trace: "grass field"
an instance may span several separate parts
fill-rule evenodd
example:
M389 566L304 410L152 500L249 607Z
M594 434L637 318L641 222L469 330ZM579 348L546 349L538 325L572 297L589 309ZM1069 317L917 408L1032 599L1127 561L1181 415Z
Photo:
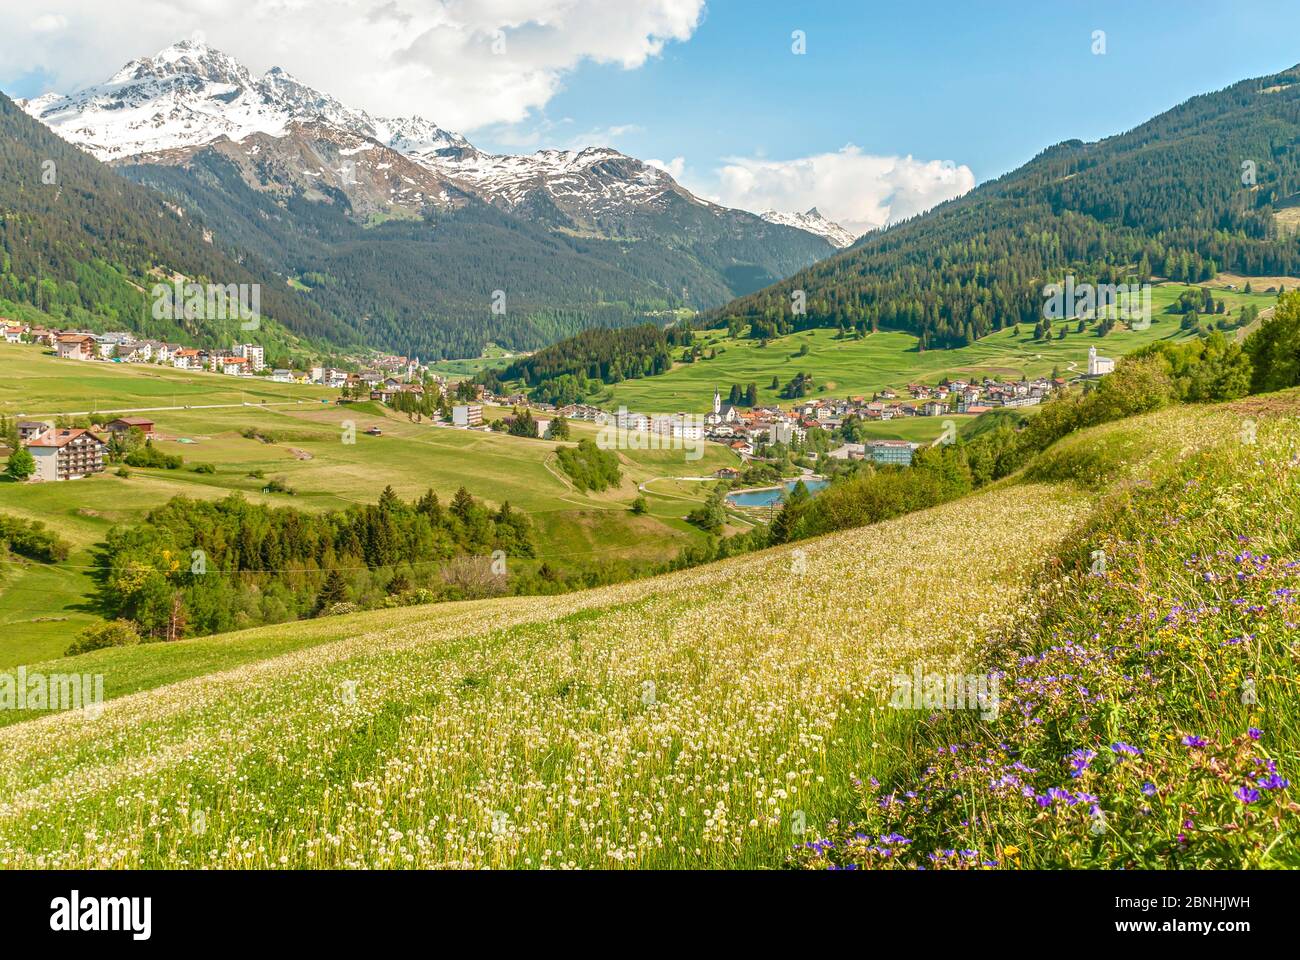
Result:
M999 680L1001 696L991 715L965 710L912 710L912 726L892 731L892 757L826 831L802 844L797 860L808 867L1000 869L1300 868L1300 808L1292 785L1300 762L1296 629L1300 549L1294 518L1300 509L1300 391L1207 408L1176 408L1069 436L1029 467L1027 479L1084 478L1102 494L1087 523L1054 559L1016 630L988 638L980 668Z
M33 564L10 566L0 578L0 622L22 628L0 638L0 666L61 654L73 635L95 617L83 602L93 585L88 576L92 550L113 524L134 522L174 495L216 499L236 489L255 501L311 510L341 509L353 504L373 503L388 484L409 501L431 487L446 502L462 484L476 497L497 505L507 500L534 520L541 559L565 569L612 559L663 561L704 535L682 519L696 503L649 494L649 512L640 518L628 512L639 483L655 477L702 474L737 462L734 453L709 443L701 460L686 461L681 451L624 451L625 480L619 489L597 494L577 492L556 464L553 443L414 423L371 402L343 406L319 403L318 389L268 383L229 385L232 378L126 365L84 364L45 357L37 348L0 345L0 396L10 412L65 411L99 408L149 405L145 400L174 393L192 407L149 413L162 437L159 449L184 456L188 467L178 471L134 469L126 480L110 471L87 480L52 484L17 484L0 481L0 512L43 521L75 545L73 557L56 568ZM265 494L260 491L270 478L282 478L297 495ZM273 404L242 406L236 397L256 391ZM251 427L277 440L273 444L243 437L239 431ZM596 434L593 425L573 424L574 439ZM344 443L344 422L355 425L355 444ZM190 465L213 463L214 474L195 474ZM372 424L383 428L380 438L363 433ZM229 402L238 405L204 410L204 404ZM291 400L311 390L313 397L300 404ZM261 470L266 480L248 476Z
M512 353L494 344L488 344L478 358L443 360L430 363L429 367L433 371L444 376L456 378L472 377L487 369L499 369L505 367L514 358L522 355Z
M267 378L234 378L212 373L190 372L159 365L61 361L41 347L0 343L0 414L37 416L54 413L169 407L204 404L232 404L333 399L338 391L317 386L273 383Z
M1005 622L1019 608L1035 558L1066 535L1085 499L1063 488L1005 489L897 522L656 579L557 598L519 598L434 609L426 621L405 610L354 621L350 638L323 642L314 635L339 625L321 621L233 636L229 656L217 637L80 658L121 692L226 662L230 669L111 700L97 720L56 715L0 731L0 866L430 866L607 867L758 866L778 862L800 817L816 824L847 797L849 774L869 767L873 748L864 697L891 669L923 653L937 663L962 660L982 626ZM997 541L996 557L956 583L943 582L949 555L978 534ZM904 552L916 558L912 577L863 579L856 571L894 564ZM94 784L75 776L80 761L94 756ZM169 673L148 663L178 655L187 662ZM249 648L261 643L270 659L248 662Z
M903 388L910 382L936 383L945 376L1017 378L1050 374L1056 368L1065 376L1085 370L1089 347L1096 346L1102 355L1119 357L1155 340L1180 338L1180 316L1163 311L1189 286L1162 284L1152 288L1153 324L1145 331L1130 331L1121 325L1102 339L1091 330L1077 335L1072 325L1065 339L1034 341L1032 327L1022 327L1018 338L1012 329L997 332L964 349L917 352L917 338L907 333L882 331L859 340L836 340L836 331L819 329L780 338L761 347L756 340L727 338L724 331L706 331L702 336L703 350L718 349L718 357L677 364L668 372L656 377L624 381L607 389L598 400L603 407L652 412L708 412L716 386L726 395L732 384L756 383L760 403L785 403L770 386L774 375L782 387L799 372L812 373L818 389L811 397L867 395L886 387ZM1226 302L1230 321L1249 303L1264 309L1274 304L1276 295L1219 290L1215 294ZM880 435L914 440L899 432ZM809 353L797 355L805 344Z
M1296 818L1280 785L1300 760L1300 721L1288 656L1298 542L1290 519L1300 494L1294 395L1273 410L1269 397L1220 408L1175 408L1071 436L1040 456L1023 475L937 509L668 575L564 596L512 598L348 615L165 644L112 649L29 668L102 675L107 702L101 711L23 719L0 730L0 867L780 867L799 841L826 838L798 855L803 864L949 865L1000 866L1295 865ZM1006 671L1004 708L994 716L887 709L888 688L897 673L967 671L992 659ZM1065 804L1077 791L1111 815L1100 835L1087 802ZM1258 679L1259 705L1238 701L1243 675ZM1136 750L1136 760L1101 762L1111 742ZM1242 445L1242 418L1260 421L1257 446ZM1103 577L1087 569L1098 545L1112 560ZM864 842L836 825L860 821L874 836ZM870 777L901 793L883 805ZM954 575L953 556L977 554Z

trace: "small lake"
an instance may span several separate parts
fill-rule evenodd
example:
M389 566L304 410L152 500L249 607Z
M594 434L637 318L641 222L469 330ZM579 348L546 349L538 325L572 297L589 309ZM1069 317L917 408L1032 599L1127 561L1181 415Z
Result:
M727 501L734 506L741 507L763 507L779 502L790 490L791 492L799 481L795 480L786 481L779 487L744 491L728 494ZM826 486L828 481L820 479L804 479L803 483L810 493L815 493Z

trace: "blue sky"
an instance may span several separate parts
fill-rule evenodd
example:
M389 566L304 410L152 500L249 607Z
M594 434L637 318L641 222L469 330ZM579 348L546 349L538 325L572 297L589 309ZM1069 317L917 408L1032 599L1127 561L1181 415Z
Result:
M622 146L638 156L685 156L691 165L706 166L724 156L759 154L785 159L839 148L850 141L870 153L954 160L969 165L980 181L1015 168L1047 145L1075 137L1094 139L1129 128L1189 97L1300 63L1300 3L1190 0L1103 2L976 0L929 2L793 2L714 0L690 41L668 45L662 57L634 71L588 64L566 77L563 91L544 108L548 118L568 118L575 133L630 125L638 128L622 137ZM790 33L797 28L807 32L807 54L792 55ZM1106 31L1106 55L1092 55L1092 31Z
M277 64L328 93L379 115L418 113L465 134L479 147L508 153L603 143L662 165L693 191L736 207L801 210L813 205L857 231L908 215L1020 165L1046 146L1070 138L1094 139L1125 130L1193 95L1300 62L1300 7L1294 0L1130 0L1123 2L976 0L805 2L766 0L475 0L314 0L312 17L285 15L282 6L251 0L175 0L162 9L152 0L43 0L40 11L14 4L0 5L0 89L19 97L101 81L126 62L202 30L208 42L259 71ZM485 40L500 26L508 48L502 57L489 54ZM792 52L794 30L804 31L806 53ZM1097 30L1105 33L1105 54L1092 52Z

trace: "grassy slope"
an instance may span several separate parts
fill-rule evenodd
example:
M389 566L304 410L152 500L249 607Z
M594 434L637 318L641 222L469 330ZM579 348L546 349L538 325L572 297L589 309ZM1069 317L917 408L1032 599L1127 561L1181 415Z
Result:
M1203 410L1177 409L1087 432L1055 446L1027 474L1040 481L1068 475L1110 490L1040 584L1039 596L1013 632L991 634L982 663L1001 674L1001 703L991 719L966 711L895 711L894 750L877 781L861 783L858 801L799 851L796 860L811 868L850 864L869 868L1300 867L1300 809L1289 786L1300 764L1300 720L1296 692L1300 539L1294 524L1300 509L1300 391Z
M60 361L41 346L0 344L0 413L10 416L20 415L33 416L79 411L271 401L332 399L338 391L316 386L274 383L264 378L233 378L217 374L182 371L155 364L115 364Z
M11 484L0 479L0 511L45 522L75 545L74 555L56 569L34 565L8 566L0 580L0 621L23 628L0 639L0 666L58 656L81 626L95 618L82 601L93 586L87 574L92 548L114 523L134 522L173 495L219 498L236 489L253 500L311 510L338 509L375 500L387 484L410 500L432 487L446 502L462 484L475 496L496 504L506 500L527 512L536 524L541 558L563 567L613 558L663 560L703 535L682 520L696 502L650 495L648 515L636 518L627 511L639 483L655 477L704 474L737 460L720 445L707 444L703 458L688 462L681 451L625 451L623 486L597 495L576 492L555 463L553 442L452 430L411 422L370 403L342 407L318 402L333 391L204 375L138 365L80 364L44 356L37 348L0 345L0 411L85 410L98 398L100 407L170 405L172 395L194 407L150 413L163 437L158 447L184 456L188 464L213 463L217 472L208 476L190 471L136 470L125 480L110 472L85 481L57 484ZM275 400L310 397L301 404L200 409L204 403L238 403L242 394ZM283 479L298 492L293 497L260 493L265 481L247 476L257 470ZM248 426L277 437L271 445L239 435ZM343 444L343 422L355 423L355 444ZM593 425L573 424L574 439L596 434ZM382 424L383 437L369 437L364 430Z
M1085 370L1088 348L1095 345L1103 355L1119 357L1155 340L1180 337L1179 316L1163 312L1188 286L1165 284L1152 289L1153 323L1147 331L1129 331L1120 327L1103 339L1091 331L1076 335L1072 324L1065 340L1033 341L1032 328L1022 327L1022 335L1017 338L1010 329L992 334L967 348L916 353L917 338L902 332L881 332L859 340L837 340L835 330L812 330L771 341L765 348L748 339L728 340L724 331L709 331L703 345L706 353L713 345L724 351L716 359L678 365L659 377L625 381L610 388L600 402L612 408L622 405L631 410L704 412L710 409L715 385L726 394L732 384L757 383L760 403L781 402L777 392L768 389L774 375L782 387L798 372L809 372L826 391L811 396L869 395L885 387L903 388L910 382L935 383L945 376L983 376L1008 377L1049 375L1056 366L1065 374ZM1226 301L1231 321L1248 302L1264 308L1274 305L1275 295L1218 290L1215 295ZM931 432L924 439L934 439L942 431L938 420L923 421L920 426L909 420L900 422L902 431ZM918 439L899 430L879 435ZM796 355L805 342L809 348L808 356Z
M21 721L0 734L0 865L324 866L537 865L750 866L779 863L798 825L838 844L805 854L813 867L830 857L877 866L931 862L1023 866L1299 864L1294 805L1280 789L1243 802L1232 789L1257 783L1273 763L1284 777L1300 764L1300 716L1294 708L1295 513L1300 512L1298 393L1213 408L1179 408L1089 431L1054 446L1022 477L941 509L664 577L555 598L514 598L332 618L164 645L104 651L44 667L102 673L111 702L101 716L61 715ZM989 662L1008 670L1001 714L984 725L968 713L918 715L884 708L890 674L919 662L937 672ZM854 809L856 777L870 775L922 799L883 807L869 789L845 834L831 819ZM1096 832L1091 800L1067 802L1051 789L1095 797L1110 819ZM1094 750L1080 778L1067 775L1074 749ZM1137 744L1139 760L1115 761L1109 742ZM1111 564L1102 578L1086 568L1099 547ZM1240 702L1244 676L1257 683L1259 705ZM990 791L990 767L1017 780ZM1257 422L1258 442L1244 444L1243 420ZM1206 737L1206 748L1182 746L1188 734ZM979 561L953 566L974 548ZM1045 557L1046 577L1029 586Z
M964 660L979 630L1015 614L1038 555L1066 535L1085 499L1064 487L1004 488L902 520L659 578L556 598L523 598L433 609L429 621L402 610L355 621L361 634L332 643L320 635L340 626L323 620L232 636L194 640L163 648L108 651L77 659L116 693L225 663L233 669L111 701L96 720L66 714L21 723L0 734L7 762L0 774L0 864L385 866L464 864L613 866L761 865L785 848L792 815L816 820L845 799L847 779L873 752L861 724L868 691L896 665L922 653L938 664ZM944 582L951 552L979 535L999 544L982 568L955 582ZM908 576L866 577L863 570L887 569L904 553L912 557ZM273 659L246 662L258 645Z

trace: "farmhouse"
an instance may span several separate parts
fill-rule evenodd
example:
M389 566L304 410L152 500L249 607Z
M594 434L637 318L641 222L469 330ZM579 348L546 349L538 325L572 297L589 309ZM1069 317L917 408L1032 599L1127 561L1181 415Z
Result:
M105 429L111 433L127 433L134 428L140 429L147 438L153 438L155 434L155 422L147 418L133 417L124 417L113 420L106 425Z
M51 424L45 422L33 421L19 421L17 426L20 442L25 442L38 436L51 428Z
M27 446L36 463L36 470L32 477L32 481L58 481L78 479L104 471L103 456L106 444L99 438L85 429L51 429L28 442Z

